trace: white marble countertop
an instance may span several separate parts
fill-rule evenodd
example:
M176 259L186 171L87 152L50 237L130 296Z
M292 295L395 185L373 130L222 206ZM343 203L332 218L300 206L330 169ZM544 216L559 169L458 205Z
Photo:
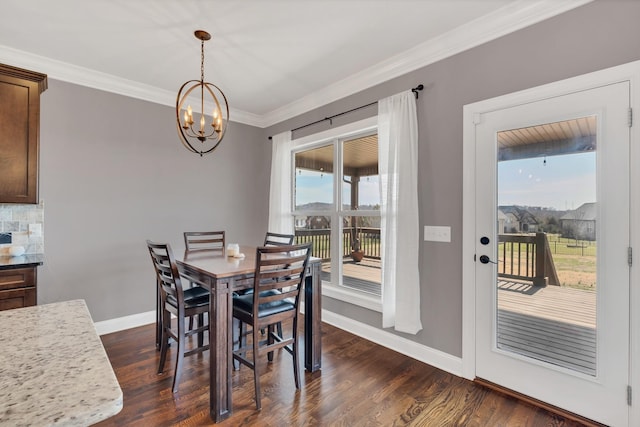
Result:
M87 426L117 414L122 409L123 401L122 392L92 320L84 300L69 301L4 311L0 311L0 426Z

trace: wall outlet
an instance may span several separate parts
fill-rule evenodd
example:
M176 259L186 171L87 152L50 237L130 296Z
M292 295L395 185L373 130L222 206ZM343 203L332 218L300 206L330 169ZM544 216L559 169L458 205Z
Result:
M424 241L447 242L451 242L451 226L424 226Z

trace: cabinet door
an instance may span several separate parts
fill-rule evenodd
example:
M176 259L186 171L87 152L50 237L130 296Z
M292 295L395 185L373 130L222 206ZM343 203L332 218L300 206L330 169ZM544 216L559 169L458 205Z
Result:
M26 288L2 291L0 291L0 311L17 308L27 307L36 305L36 290L33 286L29 288Z
M19 268L0 270L0 311L8 309L25 307L36 305L37 297L37 267L26 267L24 268Z
M0 64L0 203L38 203L39 131L39 118L40 92L44 89L43 80L46 76L6 66Z

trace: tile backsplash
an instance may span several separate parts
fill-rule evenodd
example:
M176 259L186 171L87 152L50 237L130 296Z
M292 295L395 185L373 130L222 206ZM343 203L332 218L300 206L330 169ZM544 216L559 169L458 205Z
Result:
M0 233L12 233L12 244L8 245L0 244L0 249L13 245L23 246L27 254L44 253L44 201L36 205L30 204L0 204Z

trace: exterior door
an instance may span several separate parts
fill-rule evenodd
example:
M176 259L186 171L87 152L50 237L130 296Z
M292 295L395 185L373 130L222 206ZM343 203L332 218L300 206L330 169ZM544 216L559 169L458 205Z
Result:
M630 82L621 82L484 113L476 118L475 136L476 150L475 178L476 210L475 236L476 320L476 376L607 425L628 426L629 342L629 130Z

